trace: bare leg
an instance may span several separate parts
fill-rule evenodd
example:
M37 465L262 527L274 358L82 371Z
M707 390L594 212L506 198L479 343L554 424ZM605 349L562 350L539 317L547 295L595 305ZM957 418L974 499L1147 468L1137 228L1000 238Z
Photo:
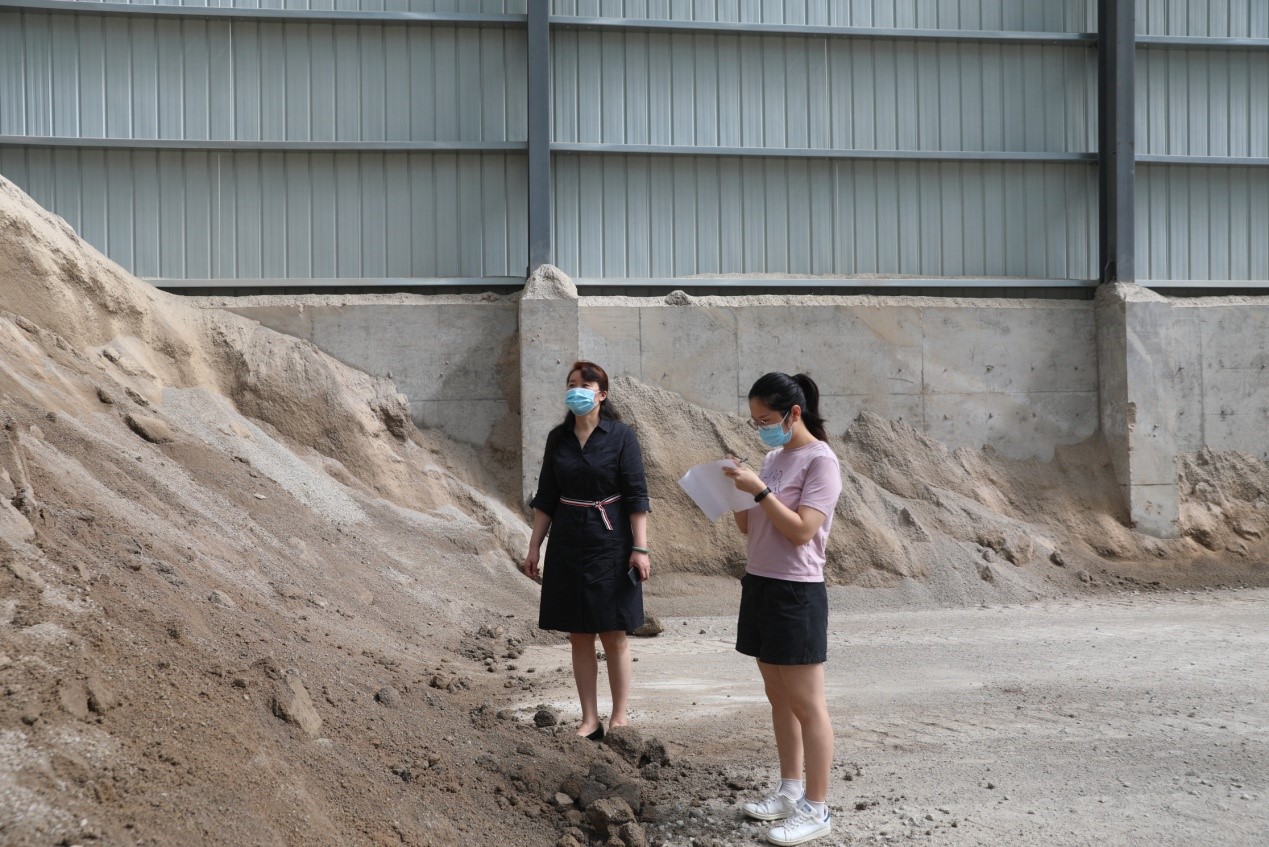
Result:
M802 780L803 767L803 743L802 728L791 706L782 670L784 666L768 664L758 661L758 666L763 678L766 695L771 705L773 727L776 741L782 778Z
M599 636L605 652L612 699L612 707L609 728L628 725L629 721L627 710L632 675L631 664L631 657L627 635L624 631L619 630L600 633Z
M788 706L800 727L803 754L806 766L806 798L816 802L825 802L832 763L834 738L826 701L824 668L822 664L779 666L779 673L783 680L783 689L788 701Z
M588 633L570 633L573 671L582 711L582 720L578 730L578 735L585 736L595 731L600 725L597 702L597 686L598 664L595 652L595 635Z

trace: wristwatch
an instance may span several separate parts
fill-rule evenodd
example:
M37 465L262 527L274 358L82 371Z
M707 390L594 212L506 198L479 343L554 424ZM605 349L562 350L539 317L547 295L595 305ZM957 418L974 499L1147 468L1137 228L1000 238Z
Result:
M754 502L759 503L767 496L772 493L770 487L763 487L765 488L754 496Z

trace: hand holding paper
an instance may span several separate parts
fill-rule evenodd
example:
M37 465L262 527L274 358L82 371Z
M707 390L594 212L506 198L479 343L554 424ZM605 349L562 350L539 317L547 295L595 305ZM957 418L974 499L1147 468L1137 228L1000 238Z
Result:
M737 489L732 480L725 476L722 471L726 467L734 466L731 459L723 459L691 467L678 482L711 522L717 521L721 516L729 512L743 510L754 507L753 496Z

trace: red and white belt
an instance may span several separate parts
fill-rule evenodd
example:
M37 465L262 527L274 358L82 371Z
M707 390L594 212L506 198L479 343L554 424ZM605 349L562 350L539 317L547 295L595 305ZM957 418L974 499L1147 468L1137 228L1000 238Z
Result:
M596 501L588 501L576 500L562 497L558 498L560 503L566 505L584 508L596 508L600 513L607 530L611 531L613 527L605 508L606 505L616 503L622 499L622 495L618 494L602 500Z

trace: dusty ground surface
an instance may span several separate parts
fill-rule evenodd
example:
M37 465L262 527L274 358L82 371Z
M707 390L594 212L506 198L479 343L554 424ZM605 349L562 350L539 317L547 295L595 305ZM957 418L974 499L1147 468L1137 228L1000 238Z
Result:
M981 608L868 612L839 590L831 598L835 607L857 607L831 616L829 698L837 739L831 795L835 830L827 844L1031 845L1264 845L1269 837L1269 590L1246 590L1114 594ZM667 741L674 756L691 757L700 774L716 773L714 792L690 795L674 820L650 829L668 845L739 845L761 842L762 827L743 822L738 803L764 791L773 775L774 754L760 682L750 659L733 652L734 615L665 619L665 634L635 646L634 722ZM568 662L564 647L534 647L525 655L544 668ZM567 715L576 711L567 686L535 694L554 697ZM730 589L721 583L713 596L726 606Z

